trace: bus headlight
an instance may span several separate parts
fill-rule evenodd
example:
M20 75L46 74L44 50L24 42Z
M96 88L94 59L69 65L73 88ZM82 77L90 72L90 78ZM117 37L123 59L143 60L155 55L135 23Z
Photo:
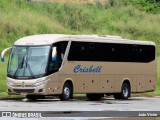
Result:
M7 80L7 85L13 87L14 87L14 81L10 80Z
M14 84L12 83L7 83L8 86L10 86L14 87Z
M48 80L43 80L39 79L32 85L36 87L44 84L48 82Z

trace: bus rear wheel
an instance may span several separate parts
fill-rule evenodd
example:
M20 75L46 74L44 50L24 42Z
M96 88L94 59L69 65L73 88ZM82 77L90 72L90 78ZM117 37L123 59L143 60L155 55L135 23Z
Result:
M117 99L122 99L126 100L130 97L130 93L131 94L129 85L126 83L124 83L122 84L121 93L118 93L114 94L114 98Z
M73 94L72 89L69 83L65 83L63 87L63 92L62 93L59 97L61 101L66 101L70 99L71 97L72 99Z
M101 99L104 95L105 94L86 94L87 98L92 101L96 101Z

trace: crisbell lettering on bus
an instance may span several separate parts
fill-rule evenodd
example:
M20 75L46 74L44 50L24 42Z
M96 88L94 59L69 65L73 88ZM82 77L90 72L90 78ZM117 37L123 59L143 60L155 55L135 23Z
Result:
M84 73L100 73L102 68L102 66L96 66L96 67L92 65L89 67L84 67L80 65L77 65L74 69L74 73L79 73L77 72Z

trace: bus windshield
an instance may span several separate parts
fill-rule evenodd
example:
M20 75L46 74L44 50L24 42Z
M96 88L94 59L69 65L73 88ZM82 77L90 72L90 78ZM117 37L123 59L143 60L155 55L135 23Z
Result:
M25 79L29 78L31 79L44 76L45 72L46 74L48 60L49 56L50 46L18 46L14 46L12 49L12 53L11 53L9 62L8 67L8 76L15 78Z

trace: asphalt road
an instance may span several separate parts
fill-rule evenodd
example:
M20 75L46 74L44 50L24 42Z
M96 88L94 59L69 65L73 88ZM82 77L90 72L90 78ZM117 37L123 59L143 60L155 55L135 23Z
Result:
M83 117L82 114L86 113L87 118L90 117L99 117L101 116L102 118L107 116L108 117L115 117L113 116L117 113L113 113L116 111L121 111L117 114L121 115L123 115L125 112L131 111L143 113L143 111L152 111L152 113L157 112L155 111L160 111L160 97L132 97L128 100L116 100L112 98L105 98L100 101L88 101L85 99L78 99L78 98L68 101L61 101L58 99L51 99L53 98L48 99L33 101L28 101L25 99L16 99L0 100L0 111L21 111L19 112L26 111L51 111L46 113L51 114L58 114L58 117L63 115L64 114L71 115L67 117L77 115L81 115L76 117ZM93 111L91 112L86 112L88 111ZM96 116L96 112L98 112L98 113ZM126 115L128 113L124 114ZM125 111L124 113L122 112ZM126 116L123 117L128 117Z

